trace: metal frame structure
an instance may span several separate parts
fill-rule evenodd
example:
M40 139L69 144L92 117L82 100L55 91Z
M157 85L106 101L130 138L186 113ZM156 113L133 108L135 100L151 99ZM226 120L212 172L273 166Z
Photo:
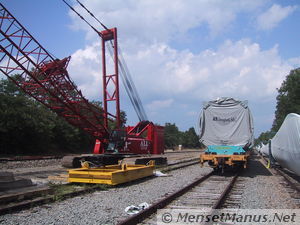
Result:
M95 154L106 153L106 148L111 140L111 134L109 130L109 120L116 122L116 128L125 134L115 141L122 141L122 145L118 145L118 149L119 153L128 154L162 154L164 150L163 133L163 127L157 126L148 121L141 121L134 127L121 128L120 107L119 84L117 29L115 28L105 30L97 33L102 39L103 97L103 110L88 101L70 78L67 69L70 57L62 59L57 59L48 52L9 12L0 2L0 71L4 74L26 93L56 113L64 118L71 124L83 130L96 138L96 143L94 149ZM113 44L113 74L107 74L106 45L107 41ZM110 110L109 103L113 103L115 108L112 113L107 112Z
M103 82L103 103L104 111L109 112L108 105L109 102L115 102L115 114L111 113L116 120L116 128L120 128L121 124L120 113L120 107L119 86L119 82L118 59L118 53L117 32L117 28L113 28L100 32L101 36L102 44L102 60ZM113 67L114 71L113 74L107 74L107 66L108 68L106 57L106 42L113 42L113 59L114 63ZM108 128L108 119L106 114L104 118L104 126Z
M10 79L27 94L67 120L71 124L83 130L96 138L94 150L94 154L109 153L113 152L114 154L106 154L101 156L73 157L65 163L73 165L85 161L97 166L102 165L115 164L115 161L124 158L123 154L162 154L164 150L164 142L163 127L155 125L148 121L141 121L134 127L121 127L119 85L119 73L118 68L119 64L118 53L117 32L117 28L107 29L98 33L102 40L103 96L103 110L88 101L70 78L67 69L71 57L67 57L61 60L54 57L14 18L4 6L0 2L0 71ZM96 169L88 168L69 171L69 182L107 183L115 185L148 176L153 175L154 164L147 166L129 166L125 165L111 166L105 169ZM113 46L113 74L107 74L106 45L109 41ZM109 132L109 120L116 122L116 130L111 133ZM108 106L110 102L114 103L115 109L113 113L107 112L112 108Z
M202 153L200 156L200 163L202 167L205 162L207 162L213 168L220 168L218 167L224 168L224 166L234 167L235 166L241 166L241 165L245 168L247 168L247 162L249 157L249 153L247 153L244 155L228 155L208 154Z
M41 45L8 11L0 2L0 71L4 74L26 93L55 112L60 116L64 117L69 123L100 139L107 139L109 134L106 126L103 125L102 117L107 117L107 111L101 112L97 107L90 103L88 101L77 88L75 84L71 80L66 69L70 59L70 56L61 60L55 58L46 50Z
M163 154L164 152L164 127L156 125L155 126L152 122L146 121L141 121L135 126L127 126L128 142L127 149L124 149L124 153L126 151L137 154Z
M69 170L68 182L85 183L92 183L101 184L116 185L124 183L141 178L152 176L154 171L155 167L154 161L150 161L148 165L126 165L128 164L111 165L98 168L81 168L77 169Z

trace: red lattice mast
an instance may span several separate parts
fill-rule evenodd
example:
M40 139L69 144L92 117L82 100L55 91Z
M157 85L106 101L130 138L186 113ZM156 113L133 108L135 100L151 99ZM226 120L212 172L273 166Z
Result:
M119 86L119 81L118 60L118 56L117 33L117 28L108 29L100 32L102 43L102 59L103 81L103 105L104 111L108 112L109 111L108 107L110 102L115 104L111 104L115 107L114 111L109 110L111 114L113 114L116 119L116 125L119 129L121 124L120 117L120 109ZM112 57L114 62L113 65L113 72L110 74L107 73L106 50L106 42L110 42L113 46L113 50ZM107 128L108 125L108 117L104 118L104 123Z

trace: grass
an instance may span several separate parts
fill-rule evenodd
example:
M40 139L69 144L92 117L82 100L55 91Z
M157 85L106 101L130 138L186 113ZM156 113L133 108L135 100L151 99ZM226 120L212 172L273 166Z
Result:
M71 183L63 185L59 184L49 183L49 186L52 190L53 200L55 201L59 201L63 200L69 196L70 195L77 195L75 194L79 191L87 191L87 192L95 190L107 190L110 186L103 184L97 184Z

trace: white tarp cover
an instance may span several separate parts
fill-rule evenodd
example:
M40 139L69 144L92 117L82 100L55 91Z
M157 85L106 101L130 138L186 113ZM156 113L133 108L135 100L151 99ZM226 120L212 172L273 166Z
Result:
M206 145L226 145L248 147L252 147L253 143L253 132L254 132L252 116L247 104L247 101L240 101L233 98L228 98L224 97L216 100L207 102L203 104L203 108L201 113L199 122L200 128L199 132L200 142Z
M258 150L260 153L266 156L270 155L269 154L269 145L267 144L265 145L261 145L263 146L259 149Z
M271 141L271 151L272 155L277 162L283 167L287 168L294 172L298 175L300 175L300 119L300 115L293 113L289 113L286 117L283 123L278 131Z

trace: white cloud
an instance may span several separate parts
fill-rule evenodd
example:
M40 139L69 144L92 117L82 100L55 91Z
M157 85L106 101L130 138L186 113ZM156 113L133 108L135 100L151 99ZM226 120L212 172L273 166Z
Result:
M144 56L139 58L134 55L128 58L132 67L133 74L139 75L141 79L135 79L139 88L149 95L157 93L161 96L167 97L172 96L179 96L177 97L186 96L190 99L205 98L212 98L222 96L238 96L244 98L259 99L257 98L274 96L276 89L280 84L285 75L290 68L290 65L282 60L278 54L277 45L268 50L261 50L259 44L250 41L245 39L235 42L227 41L216 50L207 50L203 51L198 54L194 54L188 51L179 51L171 48L164 44L158 44L150 46L146 54L136 53Z
M83 0L83 4L87 6L107 27L118 27L121 39L138 39L144 42L163 41L167 41L185 33L189 30L204 25L208 27L211 35L215 35L228 29L231 23L235 20L238 13L247 12L252 12L262 5L265 4L266 0L245 0L241 1L205 0L192 0L188 1L180 0L174 0L170 1L162 0L145 0L141 1L131 0L103 0L99 1L89 0ZM87 39L98 36L87 25L83 23L81 19L71 11L69 13L73 20L73 28L88 31ZM85 18L91 18L78 4L73 7L82 14ZM102 29L92 18L88 20L97 28Z
M78 50L72 54L71 59L69 66L69 73L74 81L85 96L89 98L96 99L102 99L102 69L101 71L100 45L97 41L94 44L87 46L83 49Z
M174 100L172 99L167 99L165 100L155 100L150 103L146 105L147 108L152 111L154 110L154 111L158 109L167 108L171 106Z
M257 21L258 28L262 30L270 30L277 26L279 23L295 11L297 7L295 6L289 6L283 7L277 4L273 4L269 9L260 15L258 16Z
M150 119L161 123L179 120L184 124L191 124L196 114L200 109L202 102L223 96L229 96L257 103L273 103L279 86L292 67L292 63L298 63L299 59L284 60L280 57L277 44L268 49L262 49L260 44L245 38L237 41L227 40L217 46L198 52L177 49L170 44L173 39L186 35L189 30L207 26L209 32L207 36L214 36L226 32L236 20L239 13L255 13L269 1L253 0L238 1L206 0L185 1L179 0L170 1L160 0L153 1L149 0L138 1L130 0L104 0L98 1L86 0L82 2L102 21L109 27L118 27L119 42L122 46L123 54L132 76ZM70 66L70 73L75 81L86 96L91 99L101 99L102 93L102 80L100 40L74 13L70 12L74 28L85 30L89 40L87 46L73 54ZM271 29L294 11L295 7L282 7L274 4L270 9L259 17L258 21L260 29ZM127 110L129 106L123 104L122 109ZM83 11L76 6L80 13L86 15ZM124 91L120 95L125 96ZM98 25L94 26L101 29Z
M289 64L290 64L295 68L299 68L300 66L300 57L294 57L296 58L292 58L288 60Z
M174 49L163 43L157 43L150 46L145 46L141 44L136 52L126 53L124 56L132 73L133 79L141 96L145 103L152 107L170 106L173 101L163 99L174 99L174 101L184 101L184 99L194 100L199 99L210 99L223 96L230 96L249 99L255 101L260 98L271 98L277 93L276 90L280 85L285 76L291 68L290 64L281 59L278 53L278 46L263 51L258 43L254 43L247 39L243 39L236 42L226 40L217 50L206 50L196 54L190 52L186 50L181 51ZM87 47L83 50L79 50L72 56L72 60L70 64L71 73L75 81L87 96L91 98L99 97L102 81L99 48L97 44Z

